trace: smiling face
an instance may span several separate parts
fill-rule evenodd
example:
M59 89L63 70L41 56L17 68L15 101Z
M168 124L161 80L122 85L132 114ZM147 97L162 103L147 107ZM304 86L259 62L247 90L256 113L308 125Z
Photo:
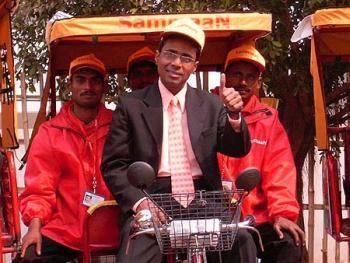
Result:
M192 41L184 37L180 36L173 36L173 37L166 39L160 51L157 51L156 58L156 63L158 67L158 73L160 78L162 82L169 91L174 94L178 93L184 86L191 74L196 71L197 65L196 56L198 48Z
M256 91L260 86L260 73L257 67L252 64L248 62L242 61L238 61L230 64L226 71L226 87L230 88L231 87L240 93L243 101L245 103L249 100L252 95L256 93Z
M71 77L70 90L72 93L72 99L75 103L77 105L82 108L88 108L90 109L98 107L99 104L104 93L105 89L104 81L102 75L96 71L92 69L86 68L76 70Z

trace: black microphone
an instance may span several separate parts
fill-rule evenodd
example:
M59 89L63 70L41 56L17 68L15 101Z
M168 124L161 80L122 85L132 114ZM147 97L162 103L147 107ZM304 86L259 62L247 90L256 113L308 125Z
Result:
M146 188L148 187L154 182L155 178L155 172L153 168L147 163L142 161L138 161L133 163L128 167L127 173L127 177L130 184L139 189L153 202L153 204L169 218L170 218L168 214L164 211L164 209L157 204L151 196L147 193Z
M132 163L128 168L127 173L127 177L130 184L137 188L142 190L142 191L148 187L154 182L155 178L155 174L154 170L148 163L140 161L139 161Z
M249 192L257 186L261 179L260 173L258 169L254 167L249 167L241 171L236 180L235 183L237 189L241 189L245 191Z

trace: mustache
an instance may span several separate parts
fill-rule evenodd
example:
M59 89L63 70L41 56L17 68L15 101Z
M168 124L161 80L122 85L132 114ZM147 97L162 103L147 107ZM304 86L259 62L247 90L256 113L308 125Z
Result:
M80 94L81 96L88 95L98 95L94 92L92 91L87 91L83 92Z
M232 87L237 91L243 91L248 90L247 86L243 85L239 85Z

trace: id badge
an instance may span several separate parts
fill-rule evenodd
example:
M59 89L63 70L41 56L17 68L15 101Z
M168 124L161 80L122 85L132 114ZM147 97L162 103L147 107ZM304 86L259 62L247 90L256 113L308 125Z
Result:
M85 191L83 199L82 204L88 207L92 206L105 200L105 198L103 196L95 194L91 192Z
M232 191L233 189L233 182L228 180L222 180L222 184L224 192L225 191Z

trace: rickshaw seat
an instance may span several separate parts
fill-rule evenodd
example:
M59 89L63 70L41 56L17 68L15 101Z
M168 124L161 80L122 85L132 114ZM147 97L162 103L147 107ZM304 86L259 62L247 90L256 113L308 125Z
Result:
M91 263L91 257L97 256L108 255L116 255L120 242L120 234L119 223L120 209L116 201L112 200L101 202L90 207L87 211L87 217L84 226L84 237L83 260L84 263Z
M278 109L279 101L279 99L275 98L265 97L261 97L260 100L262 104L266 105L275 109Z

